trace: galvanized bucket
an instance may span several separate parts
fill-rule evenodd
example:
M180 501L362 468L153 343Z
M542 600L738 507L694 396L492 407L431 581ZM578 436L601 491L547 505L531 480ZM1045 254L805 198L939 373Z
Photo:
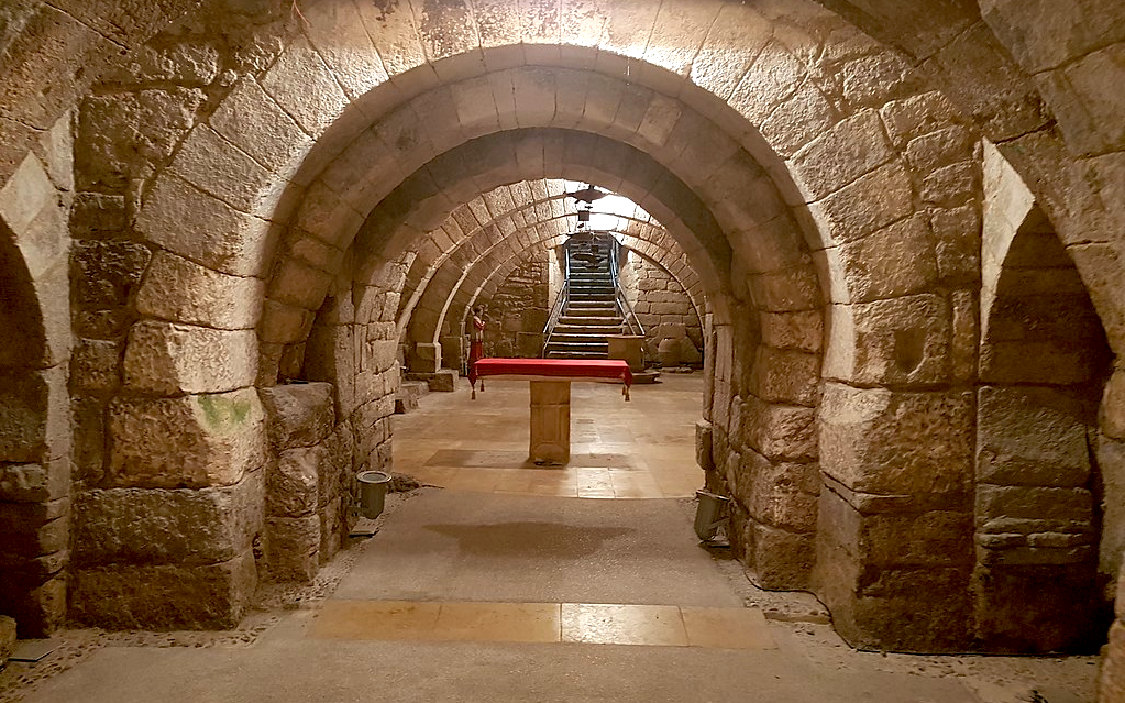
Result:
M360 512L363 517L373 519L377 517L383 512L385 505L385 499L391 480L390 475L384 472L376 471L364 471L357 474L356 478L360 485Z
M720 517L729 498L704 491L696 491L697 507L694 524L694 530L700 540L705 541L712 539L715 535L719 526L725 522L727 518Z

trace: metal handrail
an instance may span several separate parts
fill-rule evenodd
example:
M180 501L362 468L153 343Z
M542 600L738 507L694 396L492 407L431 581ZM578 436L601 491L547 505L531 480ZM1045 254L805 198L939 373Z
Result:
M620 241L611 236L612 243L610 249L610 268L615 294L615 301L623 319L622 330L628 325L628 333L638 336L644 336L645 332L635 312L621 288L618 275Z
M544 340L541 356L545 357L554 329L567 306L569 302L571 277L570 264L570 251L569 242L563 244L564 254L564 282L554 305L550 316L543 330Z

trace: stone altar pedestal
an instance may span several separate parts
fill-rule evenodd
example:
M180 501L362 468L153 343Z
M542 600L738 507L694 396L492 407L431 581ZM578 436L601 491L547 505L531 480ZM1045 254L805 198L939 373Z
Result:
M529 459L536 464L566 464L570 458L570 427L571 383L567 381L530 381L530 430Z
M626 361L631 372L637 373L644 370L643 355L643 347L644 337L633 335L608 335L607 339L608 343L608 358L612 360L622 360Z

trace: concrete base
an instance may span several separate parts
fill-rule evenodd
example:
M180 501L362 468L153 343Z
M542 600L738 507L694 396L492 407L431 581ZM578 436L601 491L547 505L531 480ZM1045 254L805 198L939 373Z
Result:
M571 382L549 382L531 381L530 386L530 427L529 460L537 464L564 464L570 461L570 430Z

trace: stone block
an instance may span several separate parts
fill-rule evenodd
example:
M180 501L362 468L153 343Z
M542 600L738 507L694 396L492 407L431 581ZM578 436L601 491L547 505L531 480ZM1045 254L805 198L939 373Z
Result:
M116 389L121 382L121 358L122 342L115 340L100 340L80 339L74 347L71 363L71 384L73 388L86 391L110 391Z
M68 494L70 485L70 461L65 457L51 460L44 464L0 464L0 501L18 503L39 502L55 500L64 497Z
M129 305L132 293L139 285L152 254L144 245L135 242L80 240L74 242L70 257L72 275L74 283L74 302L79 307L105 307Z
M791 532L808 533L815 531L817 521L817 496L819 489L819 472L816 463L803 464L771 461L754 451L743 451L741 459L738 496L756 522L785 529Z
M83 565L118 563L161 564L207 564L229 560L250 549L255 535L260 532L263 521L264 489L262 471L248 473L237 485L197 489L150 489L128 488L98 489L79 494L75 503L75 527L74 560Z
M840 259L843 277L851 302L861 302L902 296L923 291L937 284L937 265L933 250L933 239L926 217L921 214L894 223L863 238L840 246Z
M262 90L253 78L246 77L236 83L227 98L222 101L210 119L211 126L219 133L273 171L283 173L292 168L292 161L298 158L310 148L312 140L282 108ZM254 124L254 130L245 129L246 124Z
M829 329L829 343L824 363L824 375L864 385L887 384L931 384L945 382L950 372L951 320L950 305L946 299L936 295L922 294L846 306L833 306Z
M706 472L712 472L716 468L713 455L713 427L711 423L705 420L696 421L695 430L695 437L696 457L697 465Z
M75 622L111 629L225 629L237 626L252 598L257 585L257 576L252 552L245 552L230 560L215 564L182 566L178 565L116 565L74 570L69 612Z
M69 442L67 398L65 367L59 367L45 371L31 372L23 370L0 372L0 459L18 463L39 463L45 458L64 455Z
M267 418L267 425L271 442L276 450L281 451L292 448L313 446L327 437L332 430L335 420L332 383L295 383L262 388L258 390Z
M268 519L264 538L266 563L271 576L280 581L308 581L315 577L319 566L319 551L321 540L319 515L314 514L295 518L272 517Z
M224 394L196 395L160 399L118 398L111 403L109 412L110 456L108 480L112 486L126 486L173 488L184 486L197 487L234 484L240 481L244 473L260 468L265 460L266 436L264 412L254 389L248 388Z
M1093 424L1092 409L1089 402L1065 392L1047 388L1015 387L984 387L979 390L977 460L977 481L993 484L1056 486L1085 486L1090 474L1090 450L1087 434Z
M249 329L255 326L261 313L264 284L260 279L246 276L233 276L217 272L171 253L158 251L155 255L137 295L136 304L138 312L145 316L223 329Z
M749 397L742 406L741 422L745 445L771 459L796 461L813 460L817 457L816 411L812 408L769 403L754 397Z
M789 163L799 188L808 200L816 200L826 196L890 160L893 154L883 129L878 113L873 110L865 110L838 123L805 146L793 156Z
M290 184L283 179L279 179L240 149L224 139L206 124L200 124L194 128L179 148L170 168L170 172L230 205L239 211L269 216L280 197L283 189Z
M1083 487L998 486L986 484L981 484L976 487L975 506L979 526L986 531L999 531L1010 532L1022 529L1038 531L1052 527L1065 527L1069 531L1089 529L1093 514L1093 504L1091 492Z
M759 398L771 402L813 407L817 401L820 360L818 355L794 350L782 350L762 345L758 348L749 378L750 391Z
M1072 650L1104 636L1103 626L1096 625L1092 566L1088 563L1084 565L1039 565L978 568L973 579L975 635L987 651L1028 653ZM1059 602L1066 602L1069 607L1059 608Z
M321 472L329 473L328 452L323 446L286 450L279 454L276 464L267 468L266 511L272 517L299 517L308 515L316 510L319 502L319 488Z
M820 460L823 471L853 490L883 494L964 493L971 482L974 410L972 393L959 391L910 393L878 388L857 388L830 382L824 389L819 418Z
M781 312L764 312L760 314L761 335L763 343L777 349L793 349L809 352L819 352L822 346L824 333L824 325L821 312L817 310Z
M239 276L254 276L262 273L274 238L270 237L271 222L239 211L218 199L204 193L174 175L164 174L157 178L152 190L136 218L135 229L149 240L167 250L219 272Z
M125 352L123 366L125 384L134 389L162 395L209 393L221 393L252 385L256 378L257 340L253 330L227 331L155 321L140 321L132 327Z
M868 234L910 214L913 210L913 190L908 174L900 162L892 161L828 196L811 204L808 209L820 227L837 243L857 240Z
M889 102L880 111L887 131L893 142L901 145L917 137L946 127L953 122L956 112L946 97L940 92L935 90L923 94Z
M460 374L456 370L442 369L431 376L428 383L430 392L454 392L456 388L456 384Z
M14 651L17 636L16 621L12 618L5 615L0 615L0 668L5 665Z
M73 237L77 239L92 238L111 238L119 235L127 227L125 196L86 192L76 194L70 218L70 229Z
M814 535L793 533L785 530L750 522L750 549L748 558L758 586L767 590L802 590L807 589L816 551Z

